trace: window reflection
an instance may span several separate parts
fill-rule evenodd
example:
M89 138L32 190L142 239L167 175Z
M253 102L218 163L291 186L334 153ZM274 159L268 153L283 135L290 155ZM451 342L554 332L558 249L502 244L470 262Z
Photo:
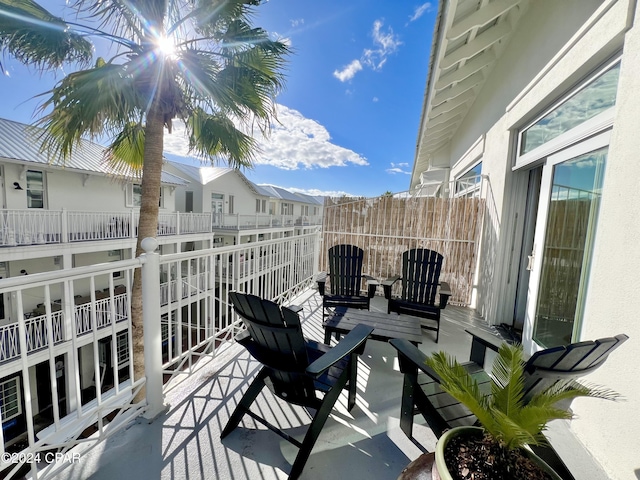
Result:
M611 107L615 104L620 67L618 63L550 112L522 133L520 155L527 153L590 119Z

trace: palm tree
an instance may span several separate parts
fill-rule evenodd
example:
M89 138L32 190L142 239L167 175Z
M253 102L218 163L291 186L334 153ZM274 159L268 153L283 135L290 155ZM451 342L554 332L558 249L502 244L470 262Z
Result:
M81 138L111 138L105 159L119 174L141 174L142 195L136 255L141 254L140 240L156 236L165 128L170 134L174 118L184 121L192 155L214 162L224 159L233 167L251 166L256 144L249 130L256 128L266 134L275 116L274 101L283 84L282 68L289 50L284 42L272 40L264 30L250 25L250 16L262 0L213 0L171 1L77 0L71 7L75 19L84 19L83 23L56 17L31 0L0 0L0 43L4 51L26 64L45 69L55 68L67 61L86 68L91 60L91 40L99 39L110 43L115 52L110 59L97 58L93 66L67 75L46 93L40 108L41 118L37 123L45 130L41 145L52 155L68 158ZM137 270L132 296L132 316L134 371L136 379L144 376L141 287Z

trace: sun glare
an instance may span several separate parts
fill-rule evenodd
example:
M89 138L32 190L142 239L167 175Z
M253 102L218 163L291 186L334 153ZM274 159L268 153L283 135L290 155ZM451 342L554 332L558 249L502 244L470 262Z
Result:
M165 56L170 56L174 55L176 50L174 40L172 37L159 36L156 41L158 50Z

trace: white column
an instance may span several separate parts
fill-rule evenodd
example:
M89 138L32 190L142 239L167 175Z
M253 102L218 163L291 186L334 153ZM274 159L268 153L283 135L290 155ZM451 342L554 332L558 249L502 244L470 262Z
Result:
M155 251L159 245L156 239L148 237L142 240L141 245L144 252L141 256L143 260L142 271L143 332L146 387L146 399L148 407L144 415L146 419L153 420L167 409L164 403L161 344L160 300L160 283L159 256Z

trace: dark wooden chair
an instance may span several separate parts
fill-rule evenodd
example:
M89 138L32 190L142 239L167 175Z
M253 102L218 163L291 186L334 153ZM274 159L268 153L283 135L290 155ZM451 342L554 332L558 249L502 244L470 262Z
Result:
M331 411L343 388L348 388L348 410L355 406L357 356L363 352L366 340L374 329L360 324L333 348L320 343L304 340L298 314L293 310L255 296L233 292L229 296L235 310L243 320L248 329L235 338L264 366L246 391L222 432L221 438L225 437L236 428L245 414L250 416L299 448L288 479L298 478ZM265 386L269 387L273 394L286 402L314 409L315 414L302 442L292 437L250 410L252 404Z
M397 349L400 369L404 376L403 390L401 403L400 424L402 430L408 437L412 438L413 420L414 414L421 413L436 436L440 437L444 431L450 428L476 424L477 419L469 410L440 388L438 375L425 363L427 356L411 343L400 339L391 339L390 344ZM614 337L582 342L543 350L530 357L525 365L525 402L537 393L545 390L560 380L575 380L592 372L601 366L607 358L609 354L629 338L622 334ZM485 392L490 395L491 379L483 367L487 347L497 352L502 341L499 337L478 329L467 329L473 338L470 361L462 364ZM549 445L531 446L535 453L548 463L563 479L570 480L574 478L553 449Z
M439 338L440 314L447 304L451 293L449 285L445 282L440 282L439 278L443 261L443 256L437 252L427 249L412 249L403 253L402 260L402 276L391 277L382 283L385 297L388 301L388 313L393 312L415 316L425 319L430 323L423 323L421 328L436 331L436 344ZM401 280L402 287L400 297L393 297L392 288L397 280ZM438 303L435 302L438 295Z
M340 306L349 308L370 309L370 299L374 296L378 283L376 279L368 275L362 273L364 252L361 248L353 245L342 244L331 247L328 251L328 273L324 272L320 273L317 278L318 290L323 299L323 315L327 316L326 309ZM367 285L367 290L364 296L362 292L362 282L365 278ZM327 279L329 280L329 293L325 292Z

